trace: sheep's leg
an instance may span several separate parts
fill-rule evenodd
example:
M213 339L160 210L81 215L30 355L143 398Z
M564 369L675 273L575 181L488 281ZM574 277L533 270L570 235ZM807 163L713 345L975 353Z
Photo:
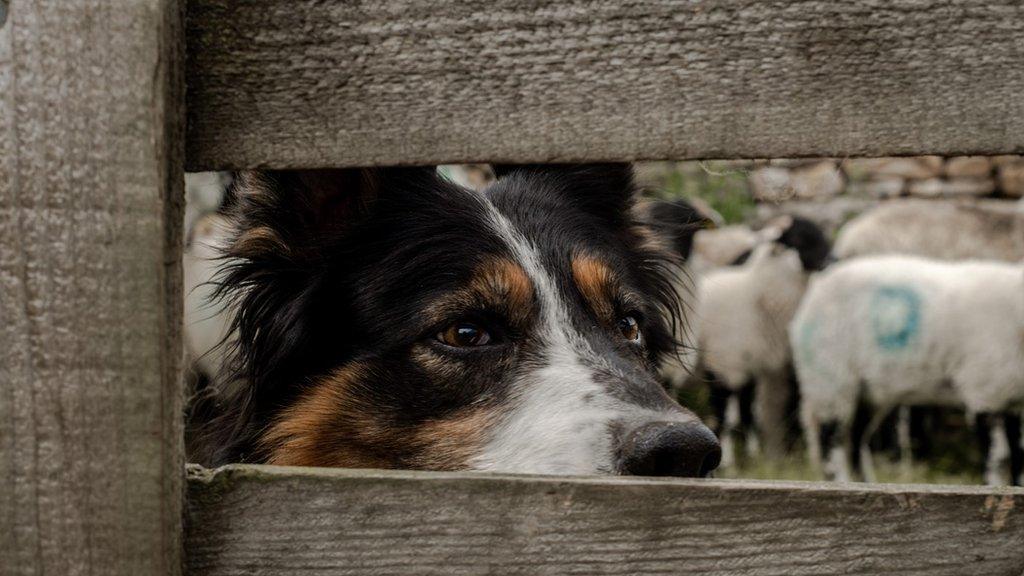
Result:
M804 407L801 407L801 420L803 427L805 443L807 450L808 464L819 473L823 473L822 449L821 434L817 419L810 415Z
M727 399L725 411L723 416L724 422L723 431L720 436L720 440L722 455L720 466L724 469L731 469L735 468L737 463L736 456L736 449L737 437L739 433L739 424L740 418L739 399L736 393L730 393Z
M762 447L766 456L773 459L781 458L786 452L786 438L788 433L789 425L787 414L790 404L791 393L788 376L785 371L767 373L757 380L757 388L754 398L754 421L762 442Z
M1024 469L1024 446L1022 446L1022 440L1021 427L1022 421L1020 413L1009 412L1004 415L1004 425L1010 452L1010 484L1019 486L1022 482L1022 469Z
M915 406L910 408L910 429L912 456L919 460L929 460L933 455L933 446L932 439L936 433L939 419L939 408L928 406Z
M909 477L912 471L913 458L911 436L911 406L903 405L898 408L897 433L897 440L899 449L900 461L900 469L903 477Z
M864 482L878 482L870 446L870 441L881 425L885 421L892 410L890 406L885 407L876 407L869 421L860 434L855 434L852 443L852 449L856 451L859 459L860 477ZM870 410L866 404L862 402L862 409Z
M1010 448L1005 431L1003 419L1001 414L987 413L978 413L975 418L976 433L981 445L985 463L984 480L987 485L994 486L1007 484L1006 469L1010 455Z
M714 433L720 440L722 455L719 468L726 470L733 468L735 463L733 432L735 421L730 422L730 404L734 403L734 393L724 385L713 372L709 371L705 373L709 388L710 403L715 420L713 428Z
M848 425L841 424L836 421L830 421L822 424L819 429L819 454L826 459L822 468L825 479L830 481L847 482L851 481L849 452L850 438L850 429Z
M758 432L755 427L754 404L757 393L756 389L757 383L754 379L745 385L738 393L738 416L739 424L736 435L743 438L745 454L749 457L756 457L761 453Z
M732 392L721 383L712 372L709 371L704 374L708 386L709 396L709 402L714 420L712 430L721 439L725 430L725 425L728 399Z
M987 413L976 413L973 418L975 436L983 461L983 468L982 472L984 483L989 484L989 473L991 461L992 436L991 427L991 415Z

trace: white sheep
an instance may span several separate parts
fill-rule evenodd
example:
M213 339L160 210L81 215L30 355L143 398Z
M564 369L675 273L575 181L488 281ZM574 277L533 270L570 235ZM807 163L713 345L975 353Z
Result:
M944 260L983 259L1015 262L1024 259L1024 211L1008 202L980 204L907 199L886 202L848 222L839 232L834 249L837 258L846 259L860 256L903 253Z
M212 381L222 373L228 346L221 346L229 330L231 316L215 298L216 285L213 281L223 263L222 252L226 245L229 232L229 224L224 216L215 213L203 216L195 224L191 241L183 255L184 319L184 339L187 356L193 367L198 373Z
M751 251L764 238L748 226L740 224L736 224L717 228L700 230L693 236L692 249L688 263L691 273L699 276L712 270L733 264L742 255Z
M676 290L683 302L691 302L701 278L714 270L734 264L737 259L750 252L763 238L746 225L731 225L721 228L701 229L693 233L691 241L685 246L685 253L681 254L686 261L674 281ZM663 361L660 373L667 383L677 391L692 383L697 359L697 323L692 321L677 324L675 337L683 345L678 355L670 357ZM688 316L693 316L693 310L688 308Z
M852 450L857 447L864 478L871 480L870 455L864 446L887 412L897 405L963 405L971 415L1002 414L1024 398L1024 266L999 262L972 261L953 263L896 255L858 258L837 264L813 279L791 325L790 336L801 395L801 410L812 461L820 465L826 454L825 477L849 481ZM869 403L875 411L863 433L851 429L860 402Z
M1014 203L996 200L975 202L905 199L887 202L858 216L840 230L834 252L841 259L871 255L906 254L945 260L985 259L1015 262L1024 258L1024 200ZM1005 460L1012 457L1005 439L1009 431L1002 430L1002 423L997 421L992 428L991 448L988 452L990 474L994 474ZM910 407L901 406L899 412L897 437L903 464L909 466L912 454L910 447Z

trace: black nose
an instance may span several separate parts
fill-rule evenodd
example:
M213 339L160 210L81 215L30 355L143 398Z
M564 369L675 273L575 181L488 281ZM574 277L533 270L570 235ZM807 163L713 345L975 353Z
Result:
M721 452L719 442L711 430L699 422L654 422L643 425L627 435L621 448L621 473L629 475L652 476L705 477L720 464Z

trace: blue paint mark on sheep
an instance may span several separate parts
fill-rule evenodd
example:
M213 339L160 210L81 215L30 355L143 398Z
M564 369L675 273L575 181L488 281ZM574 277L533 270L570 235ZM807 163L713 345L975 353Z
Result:
M797 328L798 338L798 344L797 351L805 365L813 365L816 359L815 348L819 321L811 319L806 321Z
M870 309L871 326L876 345L881 349L887 351L899 351L910 345L919 334L921 318L921 298L918 292L909 286L883 286L876 289L872 295Z

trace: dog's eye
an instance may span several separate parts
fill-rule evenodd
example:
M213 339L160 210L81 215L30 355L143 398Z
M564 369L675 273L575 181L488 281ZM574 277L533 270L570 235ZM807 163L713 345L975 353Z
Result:
M630 315L631 316L625 316L619 319L617 325L618 328L626 340L632 342L639 342L640 338L640 333L639 324L635 317Z
M467 322L460 322L450 326L436 336L438 340L447 345L454 347L471 347L484 346L491 342L491 336L489 332L474 324Z

